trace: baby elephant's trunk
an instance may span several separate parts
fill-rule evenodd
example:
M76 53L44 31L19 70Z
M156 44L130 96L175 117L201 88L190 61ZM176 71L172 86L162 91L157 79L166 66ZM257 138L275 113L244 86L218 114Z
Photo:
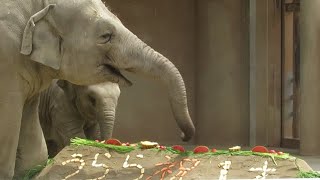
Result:
M106 140L112 137L113 130L115 118L115 109L113 106L113 104L107 103L102 103L102 107L101 110L98 110L97 115L98 121L100 128L101 141L102 140Z

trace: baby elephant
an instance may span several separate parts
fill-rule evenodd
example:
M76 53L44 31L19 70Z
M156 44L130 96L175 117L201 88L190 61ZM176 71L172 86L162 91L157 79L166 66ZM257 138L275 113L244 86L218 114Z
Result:
M120 89L118 84L109 82L88 86L82 86L76 85L64 80L54 80L49 88L41 93L39 108L39 118L47 144L49 156L53 157L66 146L70 144L70 138L78 137L92 139L109 139L112 135L115 119L115 115L118 99L120 95Z

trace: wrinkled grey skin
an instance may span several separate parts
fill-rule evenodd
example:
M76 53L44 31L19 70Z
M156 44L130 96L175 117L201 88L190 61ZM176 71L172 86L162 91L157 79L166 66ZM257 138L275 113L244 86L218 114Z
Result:
M129 81L120 74L120 70L145 74L161 81L168 87L168 94L173 114L182 132L182 139L187 141L194 135L195 129L188 111L185 85L180 73L174 65L166 58L145 44L126 28L117 17L110 12L100 0L1 0L0 13L0 111L1 118L0 123L1 130L0 135L0 179L10 179L14 176L19 177L32 167L46 161L47 157L46 145L40 125L38 115L39 93L48 87L53 79L63 79L78 85L89 85L109 81L123 85L130 85Z
M48 89L41 93L40 97L39 112L39 117L41 125L48 148L48 152L50 157L54 156L66 146L70 144L70 139L75 137L91 139L94 140L99 139L103 139L103 140L111 138L113 130L118 99L120 95L120 89L117 83L108 82L87 86L82 86L76 85L64 80L54 80Z

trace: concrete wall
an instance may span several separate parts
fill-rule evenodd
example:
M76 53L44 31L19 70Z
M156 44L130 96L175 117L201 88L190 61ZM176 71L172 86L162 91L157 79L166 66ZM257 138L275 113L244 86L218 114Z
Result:
M198 26L197 35L198 54L197 61L196 85L197 89L196 99L197 125L197 143L202 144L237 145L247 145L249 142L249 63L248 18L248 0L197 0L197 22Z
M194 121L195 99L195 18L195 8L193 0L133 0L108 0L107 4L111 9L122 21L128 28L149 45L167 57L175 64L180 71L185 81L187 90L188 100L190 113ZM114 136L124 141L136 141L144 139L153 140L165 143L171 143L180 142L180 133L172 115L165 88L159 83L147 78L129 75L129 79L133 81L134 85L129 88L123 88L119 103Z
M193 119L196 123L197 131L196 143L202 144L237 145L246 145L249 141L249 81L248 6L248 0L195 0L120 0L107 0L108 4L119 17L125 25L147 43L173 61L181 72L187 86L189 106ZM134 141L144 139L149 139L167 143L181 143L177 126L173 118L167 98L166 91L162 85L150 80L135 76L129 76L134 83L134 87L122 89L114 135L124 141Z
M301 25L300 23L301 31L300 37L301 41L301 84L301 106L300 115L301 119L300 134L300 153L303 155L320 155L320 134L319 129L320 123L319 119L320 113L319 109L320 105L320 87L319 83L320 73L319 69L320 65L320 54L319 50L320 44L320 39L319 32L320 28L319 21L320 23L319 11L320 1L302 1L301 4Z

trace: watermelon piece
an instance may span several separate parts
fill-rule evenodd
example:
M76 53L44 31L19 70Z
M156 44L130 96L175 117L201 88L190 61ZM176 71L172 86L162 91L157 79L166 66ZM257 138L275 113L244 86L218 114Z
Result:
M217 152L217 149L214 148L210 151L214 153Z
M195 147L193 151L195 154L200 153L205 153L209 152L209 148L206 146L198 146L196 147Z
M284 155L284 153L280 151L276 153L279 155Z
M165 150L166 148L166 146L161 146L163 145L159 146L159 147L161 150Z
M250 151L254 152L267 153L269 152L267 148L263 146L256 146Z
M274 150L269 150L269 153L278 153Z
M179 145L176 145L172 146L172 149L178 151L183 152L181 153L185 152L185 150L183 146Z
M123 144L117 139L107 139L109 140L105 141L105 144L107 144L120 146Z

